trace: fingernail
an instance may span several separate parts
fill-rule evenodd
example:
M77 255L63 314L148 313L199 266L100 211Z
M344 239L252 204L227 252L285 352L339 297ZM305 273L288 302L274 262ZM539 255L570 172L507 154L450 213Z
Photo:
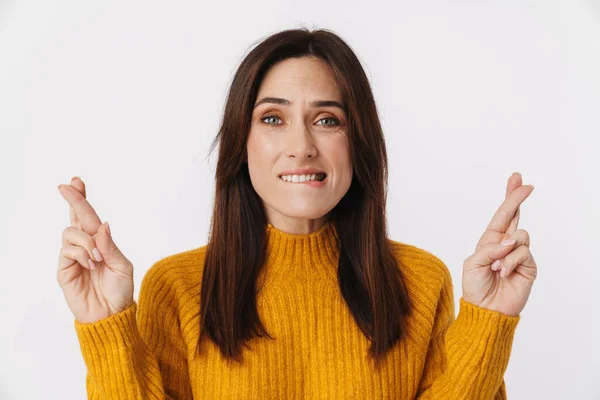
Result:
M111 233L109 225L107 221L105 221L106 229L109 236L111 236Z
M501 264L501 260L496 260L492 263L491 268L493 271L497 271L500 264Z
M503 278L506 274L506 269L507 268L503 267L500 273L501 278Z
M95 270L95 265L91 258L88 258L88 266L93 270Z
M535 188L534 185L530 184L527 186L529 186L533 189L532 190Z
M97 262L98 261L102 261L103 259L100 253L96 247L92 250L92 252Z
M502 247L503 246L509 246L515 243L517 241L514 239L508 239L501 242Z
M516 175L522 176L523 175L519 172L513 172L513 175L517 174Z

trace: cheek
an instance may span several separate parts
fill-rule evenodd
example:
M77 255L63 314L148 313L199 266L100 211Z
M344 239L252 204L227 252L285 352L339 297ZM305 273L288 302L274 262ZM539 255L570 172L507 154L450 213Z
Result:
M340 179L346 179L347 177L351 177L352 172L352 168L349 151L349 146L347 138L345 136L341 136L336 140L331 141L324 149L326 153L325 157L327 158L337 172Z
M267 138L263 138L258 135L250 135L247 142L247 156L250 163L250 159L256 164L266 163L273 158L277 151L276 145L271 141L267 140Z
M268 183L273 178L274 170L274 164L277 153L275 147L267 141L263 140L256 136L251 134L248 139L246 148L247 152L247 160L249 173L252 183L255 187L260 187Z

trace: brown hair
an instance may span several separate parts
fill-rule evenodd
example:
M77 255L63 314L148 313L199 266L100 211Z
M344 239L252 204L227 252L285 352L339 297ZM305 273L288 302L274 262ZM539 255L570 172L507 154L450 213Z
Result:
M332 68L343 97L347 113L350 156L353 167L353 178L349 190L331 212L333 222L339 234L340 257L338 267L338 279L343 296L358 326L371 342L369 353L377 362L406 332L405 317L413 313L402 275L387 237L386 214L387 179L387 154L382 129L367 76L353 51L341 38L329 30L300 28L281 31L265 38L245 56L234 75L226 101L220 128L209 153L219 144L219 154L216 169L216 190L208 244L204 262L201 292L200 337L196 351L200 351L200 339L206 334L220 349L224 357L241 361L242 345L254 336L272 338L261 323L257 310L255 283L265 258L267 221L261 200L251 184L246 159L246 145L256 95L267 70L277 62L289 58L314 56L328 63Z

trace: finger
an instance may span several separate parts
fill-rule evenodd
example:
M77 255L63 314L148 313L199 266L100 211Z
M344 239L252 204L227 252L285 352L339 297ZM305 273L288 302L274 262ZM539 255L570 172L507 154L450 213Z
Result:
M522 185L522 175L518 172L514 172L511 176L508 181L506 192L506 198L515 190ZM509 226L506 232L509 235L513 234L517 229L519 220L520 212L520 207L518 207L514 217L511 221Z
M74 176L71 180L70 185L77 189L81 194L82 192L83 197L86 197L85 185L80 177ZM70 213L70 217L71 225L80 229L82 228L77 217L77 215L73 207L69 204Z
M77 176L74 176L71 181L71 185L80 191L84 197L87 197L86 192L86 188L85 184L81 178Z
M519 229L509 237L506 239L515 239L516 241L515 247L522 246L530 247L530 236L527 231L523 229ZM494 271L500 270L504 263L504 259L496 259L491 265L491 269Z
M78 262L81 266L87 269L94 269L94 265L89 256L87 252L84 248L74 245L67 244L62 247L60 252L59 261L59 269L58 267L59 274L69 267L73 266L74 262Z
M503 278L507 277L520 265L526 269L531 268L535 268L535 262L529 248L525 246L520 246L512 251L512 252L505 257L500 273L500 277Z
M515 190L522 185L522 175L518 172L514 172L509 181L509 185L507 186L507 190L506 197ZM506 233L511 236L517 229L520 215L520 205L515 214L508 227Z
M489 243L497 243L506 238L510 238L513 233L517 230L520 216L520 206L519 206L509 225L505 232L497 232L486 229L480 238L476 246L475 251L477 251L482 247ZM514 172L509 179L506 190L506 199L518 188L522 186L522 180L520 172Z
M516 239L515 240L517 241L516 246L525 246L529 247L531 243L531 237L529 236L529 232L528 232L524 229L518 229L509 237L504 240Z
M515 172L509 177L506 190L506 198L515 190L519 187L522 186L522 176L519 172Z
M94 238L88 234L77 228L70 226L63 230L63 245L68 245L70 244L82 247L82 248L86 249L91 259L99 262L103 260L103 259L98 249Z
M515 216L516 212L519 207L530 194L533 190L533 185L524 185L513 191L505 200L496 212L490 222L486 230L495 232L498 234L502 234L506 232L511 221Z
M61 184L58 188L63 197L74 209L82 230L90 235L94 235L97 231L101 223L100 219L94 209L80 191L70 185Z
M508 228L507 227L506 234L508 235L512 235L517 229L520 216L520 206L519 206L516 211L515 215L511 221Z
M111 232L107 221L99 227L98 232L95 236L96 244L104 259L106 267L114 271L120 272L129 276L133 276L133 265L124 255L114 242L110 233Z
M521 246L523 245L529 247L530 245L530 236L528 232L524 229L519 229L513 233L508 239L515 239L516 241L516 246Z
M514 248L518 246L517 239L511 239L505 247L503 244L490 243L484 246L467 258L464 263L464 268L471 269L469 268L487 267L491 265L494 261L502 259L508 255Z

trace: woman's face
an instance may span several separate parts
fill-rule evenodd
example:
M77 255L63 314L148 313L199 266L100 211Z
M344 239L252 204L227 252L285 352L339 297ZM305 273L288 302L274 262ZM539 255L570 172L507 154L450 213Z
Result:
M252 185L263 201L268 221L277 228L290 233L309 233L318 229L328 220L328 214L342 198L350 187L353 172L349 154L349 144L347 134L347 117L344 110L334 104L343 105L343 100L332 71L328 64L314 56L284 60L272 66L263 79L257 95L247 146L247 161ZM287 170L313 168L324 172L327 176L323 182L303 183L304 174L292 173L290 178L299 182L288 182L279 177ZM323 100L329 103L317 104Z

